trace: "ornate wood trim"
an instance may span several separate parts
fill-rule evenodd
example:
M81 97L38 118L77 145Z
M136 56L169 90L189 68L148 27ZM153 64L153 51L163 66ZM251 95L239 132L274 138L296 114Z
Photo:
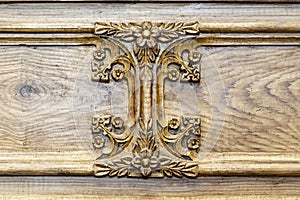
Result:
M125 51L130 44L114 36L104 33L97 36L90 33L94 33L95 28L88 25L83 29L70 25L70 29L66 26L53 26L52 29L45 25L39 28L38 24L18 28L18 24L13 27L3 28L0 23L0 28L1 32L14 32L19 34L2 34L0 38L1 45L18 45L22 44L35 45L91 45L96 46L98 50L105 42L111 49L113 45L119 52L115 55L122 55L116 63L120 63L124 65L130 63L130 70L119 73L122 78L115 78L118 73L113 74L115 68L107 71L112 81L119 81L128 84L128 77L132 76L136 77L135 70L140 70L136 60L135 55L131 50ZM222 28L222 23L200 23L198 27L202 35L185 33L174 39L180 44L186 42L185 38L189 38L193 42L193 37L197 35L196 41L202 45L252 45L299 45L299 23L261 23L244 23L224 23L225 29ZM277 175L299 175L299 170L292 168L288 173L284 170L294 163L298 161L299 154L292 153L282 156L283 160L277 159L282 153L275 155L271 153L250 155L246 153L239 155L234 155L218 153L214 153L211 160L202 160L196 163L201 164L201 175L238 175L247 175L251 174L262 175L268 174ZM8 160L14 159L15 167L9 170L2 166L6 171L2 170L2 174L53 174L75 174L84 175L91 174L90 163L88 159L79 164L75 162L71 154L67 159L70 165L66 166L56 165L59 154L52 155L46 154L48 162L52 163L57 167L50 167L50 165L41 165L35 162L35 167L32 167L32 163L25 163L32 158L27 153L21 157L17 154L10 157L6 155L2 155L3 164ZM98 164L109 168L109 163L116 167L122 154L123 147L126 147L124 154L131 155L134 148L133 144L137 139L138 135L125 135L123 141L115 140L118 145L113 156L115 160L108 158L107 154L103 156ZM159 156L166 155L174 161L173 165L181 161L184 163L193 163L191 161L179 158L178 153L171 151L173 143L164 144L160 138L154 140L160 144L164 151L159 151ZM248 163L253 161L253 157L261 156L260 164L254 166L235 164L234 161L239 160L242 156L247 158ZM108 117L110 121L107 126L116 129L115 122L116 116L104 116L99 114L94 120L97 121L101 117ZM147 176L160 176L167 175L168 171L158 167ZM123 134L127 127L135 129L140 124L133 119L134 124L124 127L120 130L116 130L115 134L119 133ZM132 167L123 175L144 176L134 171L136 169ZM296 34L265 34L262 35L250 33L263 32L276 33L281 32L291 32ZM156 65L162 56L163 48L160 48L160 54L156 55ZM129 100L137 112L134 119L138 117L140 113L136 108L137 104ZM21 35L25 32L36 33L56 33L54 34L31 34ZM105 168L103 174L109 175L112 170ZM220 30L224 30L222 34L214 35L209 33L220 32ZM164 135L167 135L169 130L174 131L165 127ZM162 70L159 67L155 73L159 74ZM172 46L173 41L164 43ZM89 33L87 34L66 34L68 33ZM25 164L19 166L20 160ZM97 64L96 57L93 63ZM166 76L165 79L173 79ZM137 85L131 88L139 88ZM159 137L167 137L161 134ZM200 168L197 166L197 174ZM208 28L203 28L205 24ZM179 117L179 121L184 120ZM114 172L116 176L119 173ZM274 24L278 24L277 28Z
M199 165L194 161L200 146L200 117L184 116L166 121L163 112L163 91L165 79L173 81L200 83L201 75L200 71L201 53L197 51L198 44L192 36L200 34L198 22L182 23L153 23L149 22L135 23L98 23L95 28L95 33L103 38L109 37L105 41L94 53L94 60L92 64L92 80L101 82L120 81L126 80L128 85L130 95L135 96L129 99L129 121L124 125L124 120L116 116L97 115L93 119L92 126L93 142L95 149L100 149L101 155L96 161L94 167L96 176L136 176L149 177L178 176L197 177ZM132 53L120 43L132 43ZM164 50L161 44L167 44L170 46ZM183 52L188 52L188 58L183 58ZM133 83L137 83L137 88ZM138 102L134 104L136 98ZM155 81L157 75L157 84Z

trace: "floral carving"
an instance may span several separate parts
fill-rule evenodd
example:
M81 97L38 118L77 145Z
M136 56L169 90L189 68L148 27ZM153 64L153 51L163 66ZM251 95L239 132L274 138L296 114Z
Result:
M101 35L105 35L112 36L118 38L122 41L127 42L133 42L133 48L134 54L137 58L141 67L142 66L152 67L151 63L154 63L160 51L160 47L159 43L165 43L173 41L183 35L190 34L199 34L198 22L182 23L183 22L173 23L153 23L149 22L135 23L104 23L98 22L96 24L95 33Z
M157 38L159 37L160 33L160 32L159 28L152 25L153 24L149 22L145 22L141 24L143 25L141 26L135 26L132 28L133 32L133 36L136 38L136 42L137 46L141 48L144 47L148 48L152 48L157 45Z
M109 23L97 22L95 28L95 33L99 35L105 35L112 36L116 37L125 42L131 42L135 41L139 47L146 47L153 48L159 42L165 43L166 42L170 42L182 35L191 34L199 34L200 30L199 29L199 22L193 22L185 23L181 22L173 23L153 23L149 22L135 23Z
M162 157L158 161L158 163L153 166L158 166L152 168L151 175L154 177L161 177L166 176L170 177L174 176L179 177L188 177L193 178L198 176L199 169L198 164L194 162L178 161L173 161L166 157ZM148 169L144 170L148 173L137 173L134 166L132 164L132 157L124 157L117 161L109 162L105 164L101 163L95 163L94 168L95 175L100 177L107 176L114 177L112 176L122 177L126 176L133 177L146 177L150 175Z
M189 140L188 138L187 144L189 145L187 145L189 149L194 150L198 150L200 147L200 139L196 138L190 138Z
M119 153L120 149L122 146L126 146L130 141L132 139L132 135L129 128L124 127L124 123L122 119L119 117L114 117L110 115L102 115L98 116L94 116L92 121L92 125L93 143L94 148L102 150L103 155L100 157L109 157Z
M134 63L133 59L130 54L123 45L114 41L109 40L105 40L101 46L97 46L96 50L93 53L93 59L91 63L92 76L92 80L102 82L108 82L112 79L116 81L121 81L126 73L129 73L131 68L134 68Z
M179 42L172 45L173 48L170 48L164 51L161 56L158 62L159 69L166 70L168 74L167 78L172 81L176 81L179 80L185 82L199 82L201 78L201 72L200 74L201 64L200 65L202 54L198 51L189 46L189 41L183 40L184 41L179 41ZM183 59L183 55L186 51L188 54L187 59ZM173 65L173 67L169 66ZM178 67L174 67L174 65L176 66Z
M192 159L192 152L199 152L200 148L201 131L200 128L200 118L196 117L182 117L180 123L179 119L174 118L170 120L167 127L163 127L161 130L160 134L162 142L163 142L168 150L175 155L179 157L187 158Z
M118 81L127 80L129 90L134 97L128 101L132 102L129 113L133 113L139 108L139 116L128 116L134 125L130 127L119 117L108 115L98 115L94 117L92 123L93 145L101 154L94 164L95 176L112 176L156 177L171 176L182 177L194 177L198 175L199 168L193 157L200 149L200 118L193 117L172 118L164 128L157 119L154 127L152 113L156 113L156 105L153 105L153 84L158 71L162 69L164 77L171 81L200 82L200 71L201 53L193 46L186 45L190 39L181 39L187 35L199 35L199 22L157 23L146 22L138 23L107 23L97 22L95 26L95 34L103 38L104 44L98 46L94 52L92 64L92 80L102 82ZM177 40L161 53L161 48ZM134 83L138 82L140 86L137 92ZM135 106L135 100L139 100L139 105ZM138 76L131 72L137 70ZM132 43L131 47L124 43Z
M173 130L177 130L179 128L180 124L179 120L175 118L174 118L170 120L168 124L168 127Z

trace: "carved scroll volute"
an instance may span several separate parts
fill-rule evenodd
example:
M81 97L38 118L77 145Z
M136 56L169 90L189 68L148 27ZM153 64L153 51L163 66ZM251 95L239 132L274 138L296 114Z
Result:
M200 45L194 39L190 38L190 39L179 40L168 47L162 54L158 62L157 83L157 121L159 130L158 132L162 142L166 148L174 155L178 157L192 159L196 157L200 149L201 128L200 130L201 120L199 116L180 116L167 120L166 121L164 110L164 99L165 81L170 81L174 82L179 81L183 83L195 83L200 84L201 74L201 52L196 48Z
M93 55L93 59L91 64L92 72L91 80L98 82L109 83L110 81L114 81L118 82L125 81L128 86L128 113L126 121L118 116L114 116L104 113L94 116L92 120L93 146L100 156L100 158L107 157L111 157L122 151L130 142L133 136L132 131L136 121L135 100L134 94L135 84L134 75L135 77L134 64L133 59L125 47L116 41L106 39L99 45L97 45Z

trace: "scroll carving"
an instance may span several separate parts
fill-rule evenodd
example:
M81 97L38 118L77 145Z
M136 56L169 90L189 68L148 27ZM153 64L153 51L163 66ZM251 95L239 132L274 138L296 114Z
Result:
M150 177L177 176L196 177L200 168L194 158L200 150L201 142L201 120L199 116L183 116L166 121L164 114L164 81L179 81L200 84L201 74L201 54L197 49L197 44L194 40L195 35L200 34L198 22L182 23L159 23L144 22L140 23L95 23L95 34L102 38L104 42L94 50L94 58L92 62L92 81L107 83L111 81L121 81L128 85L129 100L128 115L126 120L119 117L100 113L92 118L93 147L99 151L100 157L94 162L95 176L117 176Z

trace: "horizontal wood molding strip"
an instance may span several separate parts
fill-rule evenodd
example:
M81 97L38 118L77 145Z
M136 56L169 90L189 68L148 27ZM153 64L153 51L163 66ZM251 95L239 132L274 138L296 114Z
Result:
M204 33L197 36L197 41L203 46L235 46L239 45L246 46L255 46L260 45L267 46L271 45L288 46L296 46L300 45L300 34L272 34L268 33L264 34L254 34L250 33L234 34L212 34ZM95 45L101 41L101 39L95 35L86 33L80 34L37 34L21 34L15 33L13 34L0 34L0 45L5 46L27 45L38 46L66 46Z
M267 175L276 176L300 176L300 153L285 153L281 152L277 153L251 153L227 152L225 153L212 153L204 159L198 162L200 167L199 170L199 175L232 175L247 176L252 175L263 176ZM87 153L78 151L74 152L64 153L63 157L60 153L47 152L41 153L30 152L22 153L0 153L0 175L93 175L93 158ZM6 168L9 164L10 168Z
M296 22L284 22L286 23L278 22L249 22L237 23L239 22L230 23L226 22L222 23L223 22L217 23L202 23L200 22L199 26L200 32L215 33L299 33L300 31L300 23Z
M245 22L201 22L200 20L198 28L200 33L300 33L300 22ZM94 33L94 25L89 23L75 23L69 24L57 23L23 23L15 24L0 22L0 33Z

